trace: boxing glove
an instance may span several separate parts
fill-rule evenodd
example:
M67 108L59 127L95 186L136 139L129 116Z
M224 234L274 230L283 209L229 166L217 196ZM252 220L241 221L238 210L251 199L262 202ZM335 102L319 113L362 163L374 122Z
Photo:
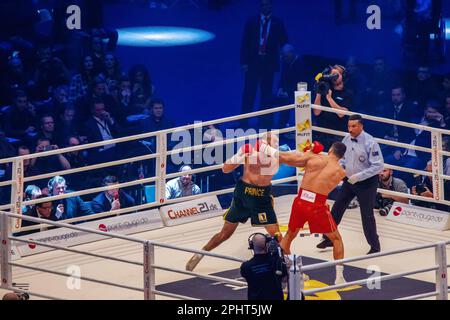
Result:
M278 155L278 150L270 146L266 141L262 140L258 140L256 144L256 151L257 151L270 156L273 157L277 157Z
M228 160L229 163L234 164L242 164L244 161L246 155L250 155L253 151L253 148L251 144L244 144L233 157Z
M315 154L319 154L324 151L324 147L320 142L316 141L314 142L313 143L312 148L312 152Z

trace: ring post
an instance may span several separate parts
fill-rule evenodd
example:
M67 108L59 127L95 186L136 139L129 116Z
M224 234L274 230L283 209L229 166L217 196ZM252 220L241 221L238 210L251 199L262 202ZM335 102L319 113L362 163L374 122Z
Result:
M307 90L307 83L303 82L297 83L297 89L298 89L295 93L295 112L296 134L296 151L303 151L304 147L312 143L312 125L311 92ZM302 168L296 168L297 175L298 189L299 191L301 185L300 176L304 169Z
M10 230L10 219L4 212L0 212L0 241L1 239L0 248L0 252L1 274L1 287L6 289L12 287L12 267L9 263L11 260L11 241L8 239Z
M143 265L144 287L144 300L155 300L155 270L153 266L155 262L154 251L154 245L149 241L144 242L144 261Z
M296 255L290 255L289 258L291 262L291 265L289 269L289 294L290 300L302 300L302 294L304 287L303 275L301 270L302 266L302 261L301 256L297 257Z
M439 150L442 150L442 135L440 132L436 132L432 131L431 134L432 159L433 191L433 195L435 200L443 200L444 188L444 182L441 176L443 173L443 166L442 155L440 155Z
M155 176L159 177L156 183L156 198L160 204L164 204L165 200L166 173L167 169L167 137L166 133L159 133L157 136L157 153L161 154L156 159Z
M446 244L445 242L441 242L436 245L435 250L435 257L438 268L436 271L436 290L438 294L436 298L438 300L448 300L448 280L447 265Z

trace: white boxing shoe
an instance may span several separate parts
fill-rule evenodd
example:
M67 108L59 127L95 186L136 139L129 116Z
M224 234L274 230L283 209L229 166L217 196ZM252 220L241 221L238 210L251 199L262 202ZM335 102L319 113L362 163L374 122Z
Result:
M194 254L191 258L187 263L185 269L188 271L193 271L194 269L202 259L204 256L200 254Z

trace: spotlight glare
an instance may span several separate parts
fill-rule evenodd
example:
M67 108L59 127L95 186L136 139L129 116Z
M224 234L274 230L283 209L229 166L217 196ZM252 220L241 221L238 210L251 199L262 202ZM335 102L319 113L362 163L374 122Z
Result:
M214 34L204 30L188 28L174 27L150 26L152 27L138 27L118 29L119 36L118 45L126 46L149 47L158 47L177 46L190 45L209 41L215 38Z

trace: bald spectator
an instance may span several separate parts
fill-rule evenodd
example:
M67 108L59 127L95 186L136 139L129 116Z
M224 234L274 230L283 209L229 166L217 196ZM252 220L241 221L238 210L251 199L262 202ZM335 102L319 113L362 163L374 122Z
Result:
M186 174L174 179L167 182L166 187L166 199L173 199L188 196L200 194L201 192L200 188L192 181L192 174ZM184 172L192 170L191 166L185 165L181 167L180 172Z

